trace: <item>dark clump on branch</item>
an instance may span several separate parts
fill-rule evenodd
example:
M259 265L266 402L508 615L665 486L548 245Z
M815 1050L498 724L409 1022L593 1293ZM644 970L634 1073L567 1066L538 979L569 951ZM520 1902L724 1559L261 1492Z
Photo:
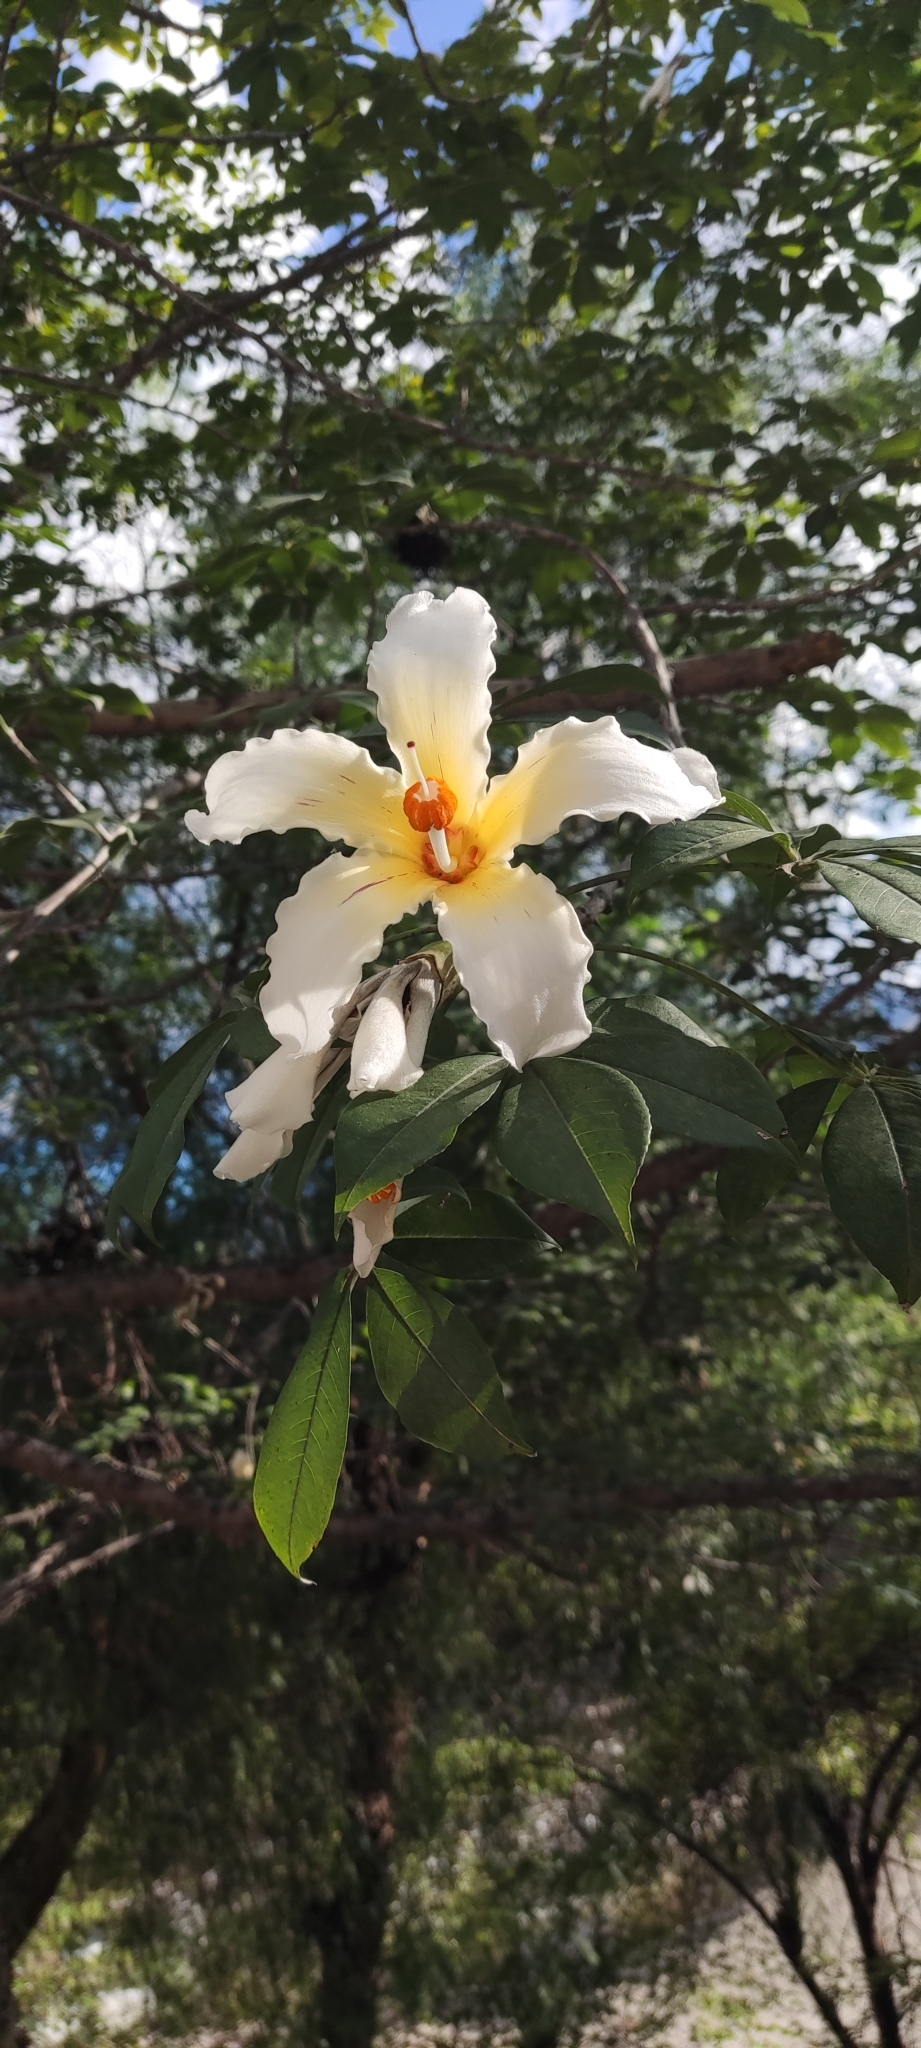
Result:
M451 550L450 539L441 526L436 515L429 506L423 505L397 533L392 541L392 550L398 561L418 574L431 574L443 568L449 558Z

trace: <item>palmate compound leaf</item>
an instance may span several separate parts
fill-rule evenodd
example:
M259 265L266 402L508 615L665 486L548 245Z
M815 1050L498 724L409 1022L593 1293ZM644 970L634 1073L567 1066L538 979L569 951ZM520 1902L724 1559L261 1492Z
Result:
M874 1081L857 1087L832 1119L822 1149L823 1173L832 1209L861 1251L892 1284L902 1306L910 1306L921 1294L921 1085L916 1081Z
M539 1193L587 1211L612 1228L619 1224L629 1244L634 1244L630 1195L650 1140L650 1118L642 1096L632 1081L610 1067L584 1059L560 1058L539 1060L529 1064L503 1097L495 1141L500 1160L517 1181Z
M148 1087L150 1108L140 1125L129 1157L110 1191L107 1220L109 1234L115 1237L123 1210L156 1242L152 1215L184 1148L186 1119L207 1082L220 1053L230 1046L245 1056L259 1061L276 1047L258 1010L248 1008L225 1013L199 1032L168 1059Z
M365 1094L350 1103L339 1117L335 1145L338 1214L346 1213L376 1191L401 1178L447 1147L461 1123L491 1098L508 1072L507 1063L497 1056L473 1056L446 1061L424 1073L419 1082L400 1093Z
M901 940L921 945L921 875L912 868L883 860L843 859L828 860L823 858L818 863L819 872L834 890L848 899L869 926Z
M402 1265L450 1278L488 1279L533 1262L543 1249L556 1249L554 1242L510 1199L488 1191L455 1192L447 1189L397 1211L393 1252Z
M705 1042L699 1028L686 1019L687 1028L679 1028L657 1013L628 1001L610 1002L603 1011L603 1030L594 1030L584 1049L590 1061L608 1063L633 1081L646 1101L654 1127L665 1133L714 1144L761 1148L767 1139L783 1136L784 1116L766 1080L754 1065L737 1052ZM581 1048L575 1059L582 1064Z
M278 1398L262 1444L254 1489L254 1511L271 1548L295 1577L320 1540L330 1518L346 1448L349 1414L351 1350L351 1292L348 1272L336 1274L318 1299L309 1338Z
M762 846L766 852L775 835L750 822L722 816L712 816L699 820L653 827L641 840L632 858L628 887L630 901L643 891L679 874L708 864L726 854L735 855L742 848ZM782 856L778 845L778 860Z
M373 1365L382 1391L411 1433L441 1449L477 1455L516 1452L529 1456L529 1448L517 1435L493 1360L471 1321L454 1303L394 1267L378 1265L373 1272L368 1297L368 1335Z

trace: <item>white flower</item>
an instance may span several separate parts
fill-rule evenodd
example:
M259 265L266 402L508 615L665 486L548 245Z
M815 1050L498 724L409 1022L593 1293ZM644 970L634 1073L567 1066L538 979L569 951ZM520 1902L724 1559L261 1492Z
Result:
M382 1249L393 1240L396 1213L401 1197L403 1181L396 1181L376 1192L353 1209L349 1217L353 1230L353 1265L360 1278L368 1278Z
M664 751L626 737L612 715L587 722L572 717L526 741L511 772L488 781L492 615L478 593L458 588L444 601L418 591L397 603L370 658L369 681L399 771L375 765L367 751L335 733L285 729L218 759L205 778L206 813L189 812L186 823L199 840L240 842L248 833L309 825L358 849L350 856L337 852L305 875L296 894L279 905L276 930L267 946L272 968L259 1000L279 1050L227 1099L243 1131L218 1171L247 1178L290 1150L290 1132L308 1119L321 1061L364 965L378 955L387 927L430 899L473 1009L511 1065L572 1049L591 1033L583 1002L591 946L573 910L547 878L510 861L517 846L543 842L572 814L607 822L631 811L651 824L696 817L721 800L715 773L706 759L690 750ZM359 1028L358 1074L388 1071L387 1032L393 1028L397 1074L418 1065L416 1045L400 1036L393 990ZM378 1078L355 1086L409 1085Z

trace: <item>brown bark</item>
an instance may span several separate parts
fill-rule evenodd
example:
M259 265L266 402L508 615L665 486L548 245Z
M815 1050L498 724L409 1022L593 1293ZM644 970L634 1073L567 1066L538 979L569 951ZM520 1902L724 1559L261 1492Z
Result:
M834 665L847 651L847 642L833 630L806 633L774 645L725 650L682 659L672 664L674 692L680 698L720 696L739 690L782 691L788 680L819 666ZM247 695L228 705L208 696L152 703L149 717L104 710L86 711L87 736L107 738L142 738L183 736L208 728L216 734L244 730L266 712L283 703L290 704L291 718L333 718L339 701L335 693L305 695L300 704L288 690ZM555 713L594 709L649 708L652 699L642 688L600 686L596 696L585 691L534 694L534 685L523 678L509 685L495 685L504 706L514 701L518 711ZM40 730L39 719L23 720L22 732Z
M71 1316L96 1315L104 1308L117 1313L169 1310L187 1304L203 1311L215 1301L240 1300L269 1302L296 1298L313 1299L330 1276L347 1261L344 1255L324 1254L292 1266L253 1262L200 1272L144 1261L134 1265L116 1261L66 1275L39 1276L0 1285L0 1320L40 1320L49 1326Z
M404 1549L385 1548L359 1573L353 1646L358 1705L350 1734L344 1791L345 1809L334 1883L326 1897L308 1899L303 1916L305 1932L316 1940L322 1961L317 2020L323 2048L372 2048L378 2031L383 1949L392 1897L392 1861L397 1829L397 1798L401 1771L412 1724L412 1701L395 1668L395 1645L400 1641L397 1608L413 1553Z
M824 1502L850 1503L921 1498L921 1467L822 1472L806 1475L732 1475L701 1479L682 1486L654 1480L636 1482L596 1495L577 1498L551 1497L533 1505L478 1503L441 1513L431 1507L335 1513L324 1541L354 1546L445 1540L465 1545L498 1544L523 1532L540 1535L561 1525L599 1524L647 1512L669 1514L711 1505L735 1510L769 1507L805 1507ZM213 1497L186 1483L175 1487L118 1464L99 1461L5 1428L0 1431L0 1464L58 1487L91 1495L126 1511L209 1533L230 1546L263 1540L249 1503Z
M22 2041L12 1983L12 1971L15 1957L57 1889L73 1858L93 1813L109 1762L109 1751L93 1731L84 1731L64 1741L54 1776L42 1800L0 1858L0 2048L18 2048Z
M105 1309L115 1313L158 1312L191 1303L200 1311L225 1300L270 1301L315 1298L328 1279L347 1262L345 1253L319 1254L292 1267L256 1262L208 1270L171 1268L146 1260L130 1265L115 1261L73 1274L32 1278L0 1285L0 1321L40 1320L49 1327L71 1316L94 1315ZM641 1201L682 1189L719 1164L723 1152L714 1146L696 1145L676 1148L647 1160L638 1174L634 1196ZM539 1222L552 1235L563 1240L592 1219L567 1204L546 1204L536 1212Z
M820 666L832 666L848 651L847 642L836 632L828 630L807 633L774 645L725 650L679 660L673 664L673 686L676 697L682 700L723 696L738 691L755 690L781 694L789 680ZM514 703L515 712L560 714L588 710L655 709L654 700L647 690L600 684L596 694L583 685L577 691L533 692L533 686L523 679L509 686L502 699L503 707Z

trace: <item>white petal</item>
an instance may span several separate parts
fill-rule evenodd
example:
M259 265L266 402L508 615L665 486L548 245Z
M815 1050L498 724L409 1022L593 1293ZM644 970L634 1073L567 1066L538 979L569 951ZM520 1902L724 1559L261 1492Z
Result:
M408 1047L404 992L413 972L408 966L390 977L373 998L362 1018L354 1039L350 1067L349 1092L352 1096L372 1090L388 1090L399 1092L420 1078L422 1069L412 1061Z
M280 833L296 827L313 826L330 839L341 839L350 845L405 846L410 830L402 810L403 785L392 769L377 767L366 750L339 735L313 730L281 729L269 737L250 739L242 749L222 755L207 773L204 790L207 812L187 812L184 823L203 844L219 838L237 845L247 835L264 829Z
M671 756L672 760L678 763L684 773L692 783L699 785L709 792L716 806L723 801L716 769L706 756L693 749L683 748L674 748Z
M293 1057L287 1048L279 1047L241 1083L226 1093L225 1099L234 1122L242 1129L252 1129L265 1132L294 1131L310 1120L312 1112L319 1056L316 1052L304 1057Z
M319 1055L295 1058L284 1048L277 1049L240 1084L225 1095L232 1118L242 1132L215 1168L216 1177L245 1181L266 1170L291 1150L293 1132L309 1121L312 1114Z
M548 879L527 867L495 862L479 868L461 883L444 888L435 899L441 933L453 945L455 965L477 1015L482 1019L494 1044L511 1064L520 1068L527 1060L566 1051L591 1035L581 995L589 976L587 965L592 949L573 910Z
M402 1191L402 1182L396 1182L392 1195L385 1201L366 1200L357 1205L349 1217L353 1230L353 1265L360 1277L367 1278L374 1266L381 1250L393 1239L396 1212Z
M245 1129L214 1168L214 1177L242 1182L250 1180L267 1169L292 1150L292 1132L268 1133L262 1130Z
M278 908L276 930L266 949L272 964L271 974L260 993L260 1004L271 1034L294 1054L323 1053L331 1037L334 1013L353 992L364 965L378 956L386 928L417 907L433 886L418 862L367 850L349 858L336 853L304 876L296 895L283 901Z
M497 628L485 600L474 591L457 587L445 601L424 590L404 597L389 614L385 637L372 648L368 671L369 687L378 697L380 715L391 747L409 784L417 779L420 768L426 777L444 780L457 799L457 823L466 823L485 789L489 755L488 728L491 712L489 681L496 665L490 648ZM417 763L406 745L415 742Z
M402 964L389 975L364 1012L353 1042L348 1093L353 1096L371 1090L402 1091L420 1079L429 1030L438 999L439 983L432 965L414 960Z
M537 844L552 836L566 817L577 813L605 823L631 811L650 824L695 818L721 800L715 772L706 758L690 750L666 751L624 735L614 716L588 722L572 717L542 731L524 744L510 773L492 781L473 828L482 849L492 856L507 856L518 844Z

